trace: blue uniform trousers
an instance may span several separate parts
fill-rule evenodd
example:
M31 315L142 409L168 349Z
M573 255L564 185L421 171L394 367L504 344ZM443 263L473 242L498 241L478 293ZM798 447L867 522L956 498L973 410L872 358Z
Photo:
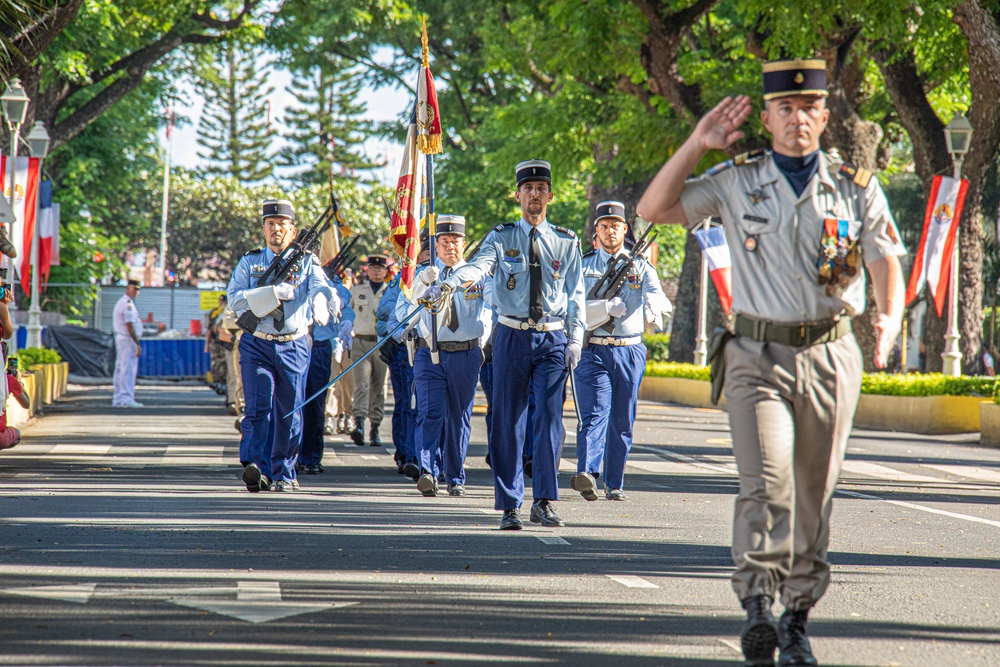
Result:
M319 396L302 408L302 444L298 462L302 465L319 465L322 461L324 446L324 434L326 398L328 390L324 390ZM311 396L329 382L331 369L332 344L330 340L312 342L309 365L305 386L305 397Z
M471 416L476 385L483 359L480 349L475 347L465 352L439 352L440 364L432 364L428 348L422 348L417 351L414 364L418 406L417 429L417 452L422 472L434 472L437 460L441 459L441 470L448 484L465 485L465 464L471 432Z
M506 510L521 507L524 496L523 466L522 459L528 426L532 429L533 453L532 487L534 499L558 500L558 464L563 433L562 412L564 387L567 377L565 362L566 334L562 331L541 332L516 330L501 324L497 331L494 347L493 428L490 452L495 484L495 509ZM530 422L527 413L529 390L533 392L536 409Z
M311 338L306 336L287 342L266 341L248 334L240 337L241 369L245 398L245 415L241 427L240 460L244 463L256 463L265 475L276 481L295 479L294 465L301 441L302 429L301 410L286 418L296 404L304 399L305 382L310 358Z
M403 462L416 462L414 439L416 411L412 406L414 368L410 365L406 346L400 346L396 351L389 366L390 381L393 389L394 403L392 418L392 438L396 453L396 460Z
M486 412L485 419L487 434L487 445L492 439L492 401L493 379L493 365L492 361L482 364L479 374L479 378L481 386L485 395L486 403Z
M578 397L582 419L577 440L578 472L601 473L602 462L606 488L622 490L625 466L631 446L639 386L645 368L646 348L642 343L623 347L590 345L584 350L575 372Z

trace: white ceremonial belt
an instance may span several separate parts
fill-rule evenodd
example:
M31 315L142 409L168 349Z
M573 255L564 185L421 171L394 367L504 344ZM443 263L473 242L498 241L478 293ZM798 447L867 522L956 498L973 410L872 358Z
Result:
M519 330L533 330L541 332L546 332L564 329L564 324L562 320L532 324L528 322L505 316L499 316L498 321L502 324L511 328Z
M270 334L257 331L253 333L254 337L269 341L280 342L288 342L300 338L308 332L304 330L295 333L287 334Z
M616 337L612 336L608 337L592 337L589 342L591 344L607 346L627 346L636 345L642 342L641 334L636 336L626 337Z

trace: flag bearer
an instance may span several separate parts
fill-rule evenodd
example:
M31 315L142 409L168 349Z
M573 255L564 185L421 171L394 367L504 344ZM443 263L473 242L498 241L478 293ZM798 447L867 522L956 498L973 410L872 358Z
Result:
M298 487L295 464L301 442L302 428L301 411L292 412L293 407L303 401L306 376L309 364L311 339L308 335L315 303L325 301L325 312L339 312L340 303L314 255L307 254L282 284L271 286L258 286L258 281L274 258L290 245L297 235L295 212L291 202L286 200L264 200L262 211L265 247L247 252L239 261L227 289L229 305L239 315L249 310L262 319L256 330L241 337L240 350L246 414L241 424L240 460L244 465L243 480L250 493L269 489L272 481L276 491L292 491ZM280 307L285 315L278 323L271 313ZM323 309L317 309L317 321L326 322L322 317Z
M736 336L720 346L725 374L724 387L740 481L734 519L732 586L748 614L740 639L747 665L773 665L774 648L780 649L780 665L816 665L806 633L807 614L829 586L827 551L832 500L860 392L863 359L851 329L851 319L865 309L865 269L870 273L877 302L875 365L883 368L901 327L903 287L899 257L905 253L881 187L871 173L821 151L819 141L831 114L826 106L826 62L822 60L783 60L763 64L764 106L760 119L772 136L772 150L741 155L692 181L685 180L709 150L725 150L745 135L739 129L752 110L748 97L726 98L700 120L690 137L658 173L639 202L638 213L647 221L695 226L708 217L721 216L733 257L732 276ZM776 624L770 606L779 593L786 612Z
M646 363L646 348L642 341L645 320L670 312L672 307L663 292L655 269L642 257L637 257L621 289L607 299L588 301L588 328L592 333L575 373L582 420L577 437L578 474L571 478L571 486L586 499L597 500L596 481L603 469L606 499L617 501L626 500L623 489L625 464L632 444L632 433L639 387ZM629 254L624 244L628 226L623 203L615 201L598 203L595 224L597 247L583 256L585 291L589 292L615 260L625 261Z
M516 200L521 208L521 220L497 226L487 237L478 255L443 282L442 289L433 288L424 296L431 300L470 281L476 284L493 269L498 326L494 342L493 424L490 451L495 490L495 508L503 511L501 530L520 530L523 526L519 511L524 495L522 454L526 435L528 387L533 389L537 408L531 423L534 435L531 521L546 526L564 526L551 503L559 498L557 474L561 443L564 432L562 420L563 390L568 374L579 362L586 323L579 243L574 232L551 224L546 219L547 204L552 201L551 168L545 160L527 160L515 166Z
M484 359L481 349L485 332L484 318L489 320L492 284L488 275L459 285L444 302L446 308L437 315L439 363L433 364L429 348L432 317L430 313L422 312L419 326L420 336L414 364L417 398L416 444L421 474L416 485L424 496L436 496L439 490L435 472L435 461L440 453L442 472L446 480L449 496L465 496L465 463L471 432L471 417L475 390ZM457 215L440 215L436 227L436 262L417 273L410 301L412 309L426 289L440 278L447 280L465 265L465 218Z

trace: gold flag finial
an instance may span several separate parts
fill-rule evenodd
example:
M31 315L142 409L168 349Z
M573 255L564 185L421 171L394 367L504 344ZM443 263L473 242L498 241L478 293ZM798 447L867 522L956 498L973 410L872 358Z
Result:
M422 65L425 67L429 67L429 58L428 39L426 23L426 17L422 17L422 35L421 39L422 47Z

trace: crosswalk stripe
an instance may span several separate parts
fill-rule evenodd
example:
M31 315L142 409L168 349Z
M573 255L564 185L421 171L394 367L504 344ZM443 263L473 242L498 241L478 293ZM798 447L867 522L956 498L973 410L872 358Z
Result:
M919 483L943 483L947 480L928 476L911 474L888 467L864 461L848 460L843 463L843 471L889 481Z
M941 471L950 474L982 481L1000 483L1000 470L973 466L925 464L926 467Z
M536 538L545 544L550 545L569 545L570 543L562 537L557 536L535 535Z
M68 455L107 455L113 447L110 445L89 445L67 444L59 444L51 449L47 454Z
M659 586L640 577L632 575L605 575L610 579L629 588L638 588L657 589Z

